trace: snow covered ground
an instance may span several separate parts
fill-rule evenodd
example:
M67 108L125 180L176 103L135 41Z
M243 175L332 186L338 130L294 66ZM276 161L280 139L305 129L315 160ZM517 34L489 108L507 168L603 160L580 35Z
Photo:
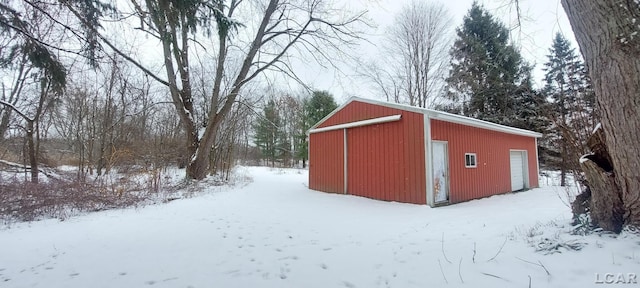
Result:
M349 287L588 287L617 286L595 283L640 280L631 276L640 273L640 237L626 232L616 238L606 235L575 236L568 233L571 214L563 199L567 194L561 188L552 186L437 208L416 205L385 202L356 197L324 193L308 190L306 171L262 168L242 168L237 173L249 175L253 180L230 187L211 187L199 196L141 208L100 212L71 218L61 222L55 219L14 225L0 230L0 287ZM546 254L534 251L538 245L555 245L559 243L585 245L581 251L570 251L560 248L560 253Z

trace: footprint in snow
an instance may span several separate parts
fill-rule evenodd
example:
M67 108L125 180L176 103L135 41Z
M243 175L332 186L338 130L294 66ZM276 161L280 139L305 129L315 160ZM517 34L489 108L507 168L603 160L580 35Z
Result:
M355 288L356 286L354 284L347 281L343 281L343 285L348 288Z
M166 282L179 279L178 277L170 277L172 278L167 278L162 280L162 282Z
M385 286L385 287L389 287L389 280L382 276L378 276L376 282L377 286L381 286L384 282Z
M238 269L233 269L235 270L230 270L225 273L227 274L236 274L240 273L240 270Z
M280 279L284 279L283 280L287 278L287 273L291 271L289 268L285 267L280 267L280 276L279 274ZM285 265L286 267L286 264Z
M328 268L328 267L325 263L321 263L320 266L322 269L327 270Z
M152 280L150 281L146 281L145 284L150 285L154 285L156 282Z

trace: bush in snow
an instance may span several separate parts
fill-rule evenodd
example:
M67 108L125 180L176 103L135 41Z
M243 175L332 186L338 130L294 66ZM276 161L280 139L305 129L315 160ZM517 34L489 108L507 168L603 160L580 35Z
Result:
M519 235L532 247L537 251L546 255L549 254L560 253L564 251L580 251L587 243L578 238L566 239L561 236L564 235L573 236L574 227L570 226L568 227L555 221L552 221L545 224L539 223L533 226L523 230L518 228L511 239L515 241L517 235Z
M176 188L168 177L158 170L154 170L149 172L120 174L112 173L89 179L82 180L74 177L65 178L61 176L36 183L28 182L16 176L6 178L7 174L0 174L0 224L9 225L15 222L31 221L52 218L65 219L71 216L94 211L138 206L157 202L166 201L175 195Z
M582 249L587 243L580 241L576 239L567 240L563 240L557 233L555 237L549 238L545 237L541 238L534 242L536 250L536 252L540 252L546 255L549 254L560 253L564 250L569 251L578 251Z

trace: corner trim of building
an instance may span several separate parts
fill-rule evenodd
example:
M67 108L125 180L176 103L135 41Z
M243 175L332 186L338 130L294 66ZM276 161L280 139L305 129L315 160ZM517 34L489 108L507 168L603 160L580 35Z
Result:
M343 158L344 180L343 194L348 194L348 166L348 155L347 130L346 128L343 129L344 137L343 135L344 149Z
M425 157L425 171L426 201L428 206L435 207L435 201L433 193L433 174L432 172L433 168L432 157L432 142L431 131L430 118L429 114L423 114L424 126L425 131L424 133L425 149L424 153Z
M540 182L539 178L540 172L539 163L538 146L538 142L536 137L535 140L535 144L534 148L536 161L536 173L535 173L538 178L536 182L537 184L536 188L541 186L540 185L539 181Z

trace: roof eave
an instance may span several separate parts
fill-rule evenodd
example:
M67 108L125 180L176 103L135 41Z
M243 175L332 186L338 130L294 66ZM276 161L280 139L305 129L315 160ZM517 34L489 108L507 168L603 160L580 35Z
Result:
M537 132L498 124L465 116L429 109L395 103L386 102L377 100L363 98L352 96L344 103L335 109L321 120L305 132L308 136L310 131L315 129L350 103L354 101L383 106L400 110L423 114L432 119L475 127L504 133L530 137L541 138L542 134Z

